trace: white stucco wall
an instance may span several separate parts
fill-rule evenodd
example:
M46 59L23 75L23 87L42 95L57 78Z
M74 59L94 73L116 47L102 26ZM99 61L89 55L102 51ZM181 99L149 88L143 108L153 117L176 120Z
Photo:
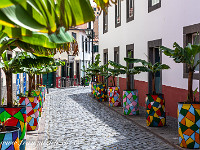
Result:
M126 45L134 44L134 57L147 60L147 57L143 54L148 54L148 41L150 41L158 39L162 39L162 45L172 48L174 42L176 42L182 46L183 46L183 27L194 24L200 23L200 10L199 8L200 4L200 0L162 0L161 4L161 8L148 13L148 0L135 0L135 6L134 19L126 24L126 0L123 0L121 8L121 18L122 18L120 27L115 28L115 8L113 4L108 10L108 32L103 35L103 15L100 16L99 21L99 49L101 56L101 60L103 63L103 49L108 49L108 54L109 60L114 60L114 47L120 46L120 63L125 65L125 61L123 59L126 55ZM187 79L183 79L183 64L177 64L171 59L163 54L162 58L162 62L167 64L172 68L169 70L164 70L162 74L162 81L163 85L171 86L180 88L187 89ZM147 73L142 73L138 75L135 75L135 79L148 82L148 77ZM198 82L194 80L194 88L198 87Z

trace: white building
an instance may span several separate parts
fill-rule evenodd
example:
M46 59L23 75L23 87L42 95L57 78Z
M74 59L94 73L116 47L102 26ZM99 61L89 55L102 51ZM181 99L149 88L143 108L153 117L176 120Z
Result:
M165 93L166 109L167 114L176 117L177 103L179 101L186 101L187 97L187 73L183 64L177 64L170 58L160 53L158 47L162 45L168 47L173 47L173 43L176 42L182 46L184 46L189 42L193 42L197 32L200 32L200 1L196 0L143 0L118 0L117 5L113 5L108 8L108 14L104 13L99 17L99 50L102 62L105 63L109 60L113 60L121 64L126 65L126 64L123 58L127 56L128 51L132 51L132 57L148 60L147 55L152 62L159 61L169 65L172 69L163 71L157 75L157 81L156 86L161 88L159 92ZM139 97L140 105L145 106L145 96L152 87L147 81L151 82L148 73L142 73L134 76L135 82L135 88L139 90ZM199 88L199 81L200 77L199 73L199 68L197 68L194 77L196 79L194 82L193 89ZM119 77L119 83L121 88L121 92L126 89L125 75Z

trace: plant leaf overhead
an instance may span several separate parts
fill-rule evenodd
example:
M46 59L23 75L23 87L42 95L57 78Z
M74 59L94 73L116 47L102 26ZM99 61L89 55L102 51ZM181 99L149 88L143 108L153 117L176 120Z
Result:
M1 0L0 3L0 8L3 8L8 7L14 5L18 3L22 3L27 1L25 0Z
M9 7L4 6L0 7L0 29L4 26L11 29L9 29L5 30L5 31L19 29L19 28L26 29L31 31L35 31L45 33L51 34L57 32L62 27L64 27L66 31L67 29L68 31L69 27L80 25L94 20L95 18L93 10L90 4L89 0L56 0L58 1L50 0L18 0L18 3L13 3L16 5L6 5ZM18 32L19 37L23 34L19 32ZM11 35L14 32L10 32Z

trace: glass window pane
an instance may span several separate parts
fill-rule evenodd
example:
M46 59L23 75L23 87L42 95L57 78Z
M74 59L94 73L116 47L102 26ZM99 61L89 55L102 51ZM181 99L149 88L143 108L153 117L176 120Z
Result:
M152 6L153 6L159 3L161 1L159 0L152 0Z

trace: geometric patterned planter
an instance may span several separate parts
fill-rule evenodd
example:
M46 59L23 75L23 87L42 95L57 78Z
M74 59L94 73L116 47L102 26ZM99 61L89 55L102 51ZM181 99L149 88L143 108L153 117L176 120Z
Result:
M38 129L39 115L39 104L38 97L20 97L19 103L22 105L25 105L26 106L27 116L26 120L27 122L27 130L30 131L36 130Z
M153 95L147 94L146 101L146 118L147 126L154 127L160 127L165 126L166 122L165 105L164 95L163 94Z
M107 92L106 85L105 85L98 83L97 82L96 89L96 99L97 97L98 101L103 102L103 101L107 101Z
M96 92L97 86L96 82L93 82L92 84L93 90L93 95L95 99L97 93Z
M10 126L6 126L6 130L7 130L9 131L0 132L0 146L1 150L19 150L19 130L21 130L17 127ZM2 126L1 127L2 129Z
M91 82L91 94L93 94L94 87L93 84L97 82Z
M181 147L193 149L194 148L200 148L200 104L190 104L178 103L178 125L179 139L179 143Z
M120 93L120 87L108 87L108 92L109 102L109 106L114 107L112 106L118 107L116 106L121 106Z
M46 85L41 85L39 86L41 93L42 91L42 95L43 99L42 97L42 102L43 104L45 100L46 90Z
M43 105L45 97L45 87L39 87L39 88L41 92L42 105L43 108Z
M26 122L26 106L21 106L17 107L9 107L11 108L5 107L0 107L0 120L2 121L7 120L6 122L6 126L15 126L19 128L20 129L19 132L19 138L20 150L25 150L26 142L26 125L27 127ZM7 118L10 118L8 121Z
M135 91L123 91L123 109L124 115L138 115L139 113L139 109L138 94L138 90L133 90Z
M43 104L42 101L43 95L42 97L42 92L39 90L34 90L36 91L32 91L33 96L35 97L39 97L38 101L39 99L39 117L41 117L42 109Z

